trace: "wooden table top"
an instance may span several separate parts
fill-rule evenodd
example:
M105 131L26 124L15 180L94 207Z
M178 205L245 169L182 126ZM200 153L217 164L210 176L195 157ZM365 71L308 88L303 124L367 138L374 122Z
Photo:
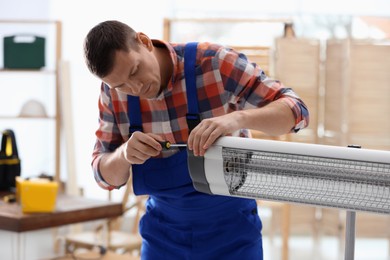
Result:
M116 217L123 214L122 204L118 202L112 202L99 200L89 199L81 197L62 195L58 195L57 198L55 211L51 213L22 213L21 206L17 203L7 203L0 199L0 229L17 232L29 231L53 227L106 218Z

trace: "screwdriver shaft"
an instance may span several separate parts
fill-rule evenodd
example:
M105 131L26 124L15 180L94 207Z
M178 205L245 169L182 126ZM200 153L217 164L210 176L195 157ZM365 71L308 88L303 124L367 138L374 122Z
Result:
M187 147L187 144L184 143L180 144L173 144L168 141L163 141L165 142L159 142L164 150L167 150L171 148L174 148Z
M170 144L171 149L173 147L187 147L187 144Z

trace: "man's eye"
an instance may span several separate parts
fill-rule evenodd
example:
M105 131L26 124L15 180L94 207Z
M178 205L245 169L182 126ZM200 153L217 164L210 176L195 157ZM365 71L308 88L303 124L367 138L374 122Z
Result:
M138 71L138 66L132 71L131 76L134 76Z

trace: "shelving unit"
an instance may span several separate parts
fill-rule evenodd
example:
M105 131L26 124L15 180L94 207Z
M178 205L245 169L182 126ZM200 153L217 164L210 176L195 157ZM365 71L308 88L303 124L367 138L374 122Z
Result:
M21 120L32 120L36 122L38 120L44 121L49 120L54 120L54 158L54 178L56 181L60 181L60 163L61 129L60 96L59 67L59 63L61 59L62 47L62 25L60 21L38 20L0 20L0 26L4 28L11 26L17 27L21 25L28 31L33 31L28 27L41 26L50 29L54 29L54 36L51 31L49 34L54 43L53 48L55 52L50 54L53 55L54 63L53 68L47 67L47 63L43 69L0 69L0 78L7 77L8 74L15 74L15 82L20 75L27 76L32 74L32 78L38 75L46 77L54 77L54 86L45 86L49 88L54 87L54 97L51 98L54 100L54 110L53 115L32 117L28 116L10 115L5 108L0 109L0 122L6 120L12 120L13 123ZM2 88L2 93L18 93L17 86L16 84L12 90L8 88L5 92ZM23 145L18 142L18 146ZM22 166L22 174L23 172L23 164ZM22 165L23 163L23 157L22 159Z

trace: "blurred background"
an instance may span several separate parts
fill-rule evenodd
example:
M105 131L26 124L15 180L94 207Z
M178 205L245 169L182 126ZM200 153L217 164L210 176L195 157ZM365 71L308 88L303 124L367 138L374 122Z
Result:
M22 177L36 176L43 173L55 176L84 197L98 199L108 199L108 194L97 186L90 167L91 155L95 140L94 134L97 128L98 109L97 105L100 81L90 74L84 63L83 54L83 40L90 29L98 23L107 20L119 20L128 24L137 31L141 31L153 38L176 42L197 41L210 41L233 47L246 54L263 68L269 76L280 80L299 94L307 104L311 113L310 127L296 135L281 136L278 140L346 146L353 143L369 149L390 150L390 0L325 1L317 0L267 1L257 0L225 1L153 0L148 1L116 0L107 1L97 0L68 1L54 0L0 0L0 38L12 35L37 35L45 38L45 64L40 72L0 70L0 130L14 129L22 165ZM304 243L298 240L289 244L299 250L309 250L308 255L290 255L290 259L338 259L340 253L339 245L344 226L342 212L298 206L289 208L290 235L303 235ZM362 216L366 231L360 231L364 240L364 248L356 259L389 259L390 222L388 216L373 216L369 214ZM264 202L264 232L270 247L275 246L272 254L265 255L270 259L278 259L282 257L281 233L284 205ZM333 249L329 251L313 244L321 234L337 238L324 245ZM110 199L121 202L124 190L111 192ZM378 256L372 258L371 243L380 245ZM0 69L4 67L3 41L0 41ZM259 132L252 132L255 138L270 138Z

